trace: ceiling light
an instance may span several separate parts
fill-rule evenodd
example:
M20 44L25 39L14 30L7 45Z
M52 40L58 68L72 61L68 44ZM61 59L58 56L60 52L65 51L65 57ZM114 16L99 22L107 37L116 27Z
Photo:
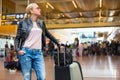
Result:
M102 0L100 0L100 4L99 6L101 9L102 5Z
M60 14L58 14L58 17L60 17Z
M108 22L112 22L113 21L113 17L109 17L108 20Z
M46 3L46 8L48 8L48 5Z
M99 15L99 23L102 17L101 14L102 16L102 12L100 8Z
M72 1L73 4L76 9L77 7L77 6L75 2L76 1Z
M78 13L81 15L79 16L83 16L82 12Z
M48 2L47 1L47 5L48 5L53 9L55 8Z
M99 16L100 18L102 14L102 10L100 10L99 12Z
M115 11L111 11L109 15L109 16L113 16L115 13Z
M65 17L64 13L63 15L62 13L62 17Z

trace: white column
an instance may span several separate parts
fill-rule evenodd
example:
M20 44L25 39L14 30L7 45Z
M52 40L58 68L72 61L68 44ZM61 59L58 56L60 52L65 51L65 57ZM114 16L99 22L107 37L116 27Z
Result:
M2 0L0 0L0 24L1 26L1 21L2 9Z

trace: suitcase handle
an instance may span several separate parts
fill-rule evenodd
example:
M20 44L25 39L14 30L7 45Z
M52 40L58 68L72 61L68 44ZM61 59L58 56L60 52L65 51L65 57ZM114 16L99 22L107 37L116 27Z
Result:
M58 66L60 66L59 57L60 50L60 46L58 46L57 51L58 62Z
M66 56L65 55L66 51L66 47L63 45L59 45L57 49L57 53L58 61L58 66L60 66L60 62L59 57L61 47L64 47L65 51L64 54L64 65L66 65Z

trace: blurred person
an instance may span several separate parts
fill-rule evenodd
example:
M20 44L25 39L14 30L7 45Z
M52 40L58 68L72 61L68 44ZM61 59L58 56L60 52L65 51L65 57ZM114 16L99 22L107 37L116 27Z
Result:
M54 47L55 49L54 43L50 40L48 44L48 53L51 55L51 59L53 57L54 53Z
M5 58L7 55L8 54L10 53L9 44L8 46L8 41L6 41L5 46Z
M76 53L78 52L79 40L78 38L74 38L73 49L72 48L73 56L75 56L80 53Z
M4 67L10 70L14 70L19 69L20 71L20 65L19 67L18 59L16 53L14 49L10 49L10 53L6 56L4 64Z
M78 49L79 55L82 56L83 55L82 51L83 53L83 43L80 43Z
M29 4L26 8L26 13L27 13L24 20L21 21L18 26L17 34L15 40L15 48L19 56L20 64L21 64L22 72L24 80L31 80L32 71L32 67L35 71L37 79L35 80L45 80L46 78L45 66L43 54L43 50L45 50L46 45L46 41L45 36L46 36L52 41L58 45L59 45L58 41L50 34L46 28L44 21L43 21L37 18L41 15L41 10L39 6L35 3L33 3Z
M88 52L88 46L87 42L84 42L83 47L83 53L84 55L88 55L87 50Z
M69 42L67 40L65 46L68 47L70 47Z

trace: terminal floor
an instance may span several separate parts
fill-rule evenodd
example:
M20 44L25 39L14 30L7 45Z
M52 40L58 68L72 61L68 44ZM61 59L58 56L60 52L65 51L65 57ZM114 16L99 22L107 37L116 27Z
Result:
M82 67L83 74L84 78L84 80L120 80L120 56L83 56L81 57L74 57L75 62L76 61L79 61ZM22 75L20 71L18 71L15 73L10 73L8 70L4 69L3 64L4 59L0 59L0 80L22 80ZM53 59L52 60L50 56L46 56L48 57L45 57L46 69L46 75L47 73L46 77L47 79L45 80L53 80L53 73L52 71L54 62ZM33 70L32 79L32 80L36 80L34 71Z

